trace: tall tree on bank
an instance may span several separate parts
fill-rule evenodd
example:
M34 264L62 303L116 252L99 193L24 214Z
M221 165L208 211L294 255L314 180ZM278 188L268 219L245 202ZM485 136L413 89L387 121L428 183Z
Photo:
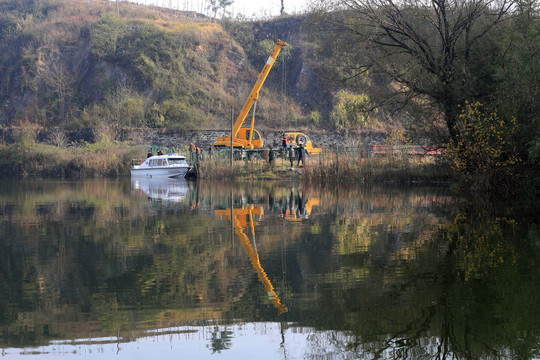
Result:
M498 112L507 118L514 116L519 119L520 131L517 143L522 154L528 154L528 161L532 164L540 165L540 0L517 0L512 19L501 31L501 35L497 37L500 41L501 57L496 76L499 81L496 96Z
M217 16L219 11L221 10L224 15L227 13L227 7L231 6L233 4L233 0L209 0L209 4L207 8L212 12L212 17L215 19Z
M343 75L352 78L367 74L382 74L389 82L388 90L391 95L373 106L387 103L428 107L437 112L439 116L431 112L423 126L437 128L435 123L443 121L444 132L432 131L440 135L438 141L443 142L457 139L459 135L458 118L460 107L465 101L477 99L484 95L491 82L490 70L495 48L486 38L506 17L513 5L513 0L412 0L404 2L395 2L391 0L337 0L331 5L325 5L318 19L334 52L342 56Z

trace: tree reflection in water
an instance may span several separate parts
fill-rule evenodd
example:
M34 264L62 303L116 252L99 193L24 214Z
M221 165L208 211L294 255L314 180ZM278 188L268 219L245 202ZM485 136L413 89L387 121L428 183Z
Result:
M231 345L231 340L233 336L233 332L229 330L225 329L226 330L221 330L216 326L212 332L211 341L211 346L212 354L220 353L224 350L230 349Z
M464 358L534 358L539 356L539 317L537 309L539 238L537 211L525 210L511 204L488 208L465 202L444 189L362 186L307 186L302 184L253 182L237 184L204 182L160 185L160 189L183 191L174 200L148 201L148 194L163 193L131 186L130 182L105 180L63 182L36 180L3 183L0 192L0 323L2 347L48 346L53 341L91 338L110 339L119 345L119 356L133 338L143 340L149 331L189 325L208 332L206 352L221 356L237 353L243 337L257 336L258 342L283 358ZM250 330L241 324L262 324L266 330ZM302 344L300 353L290 344ZM181 343L195 339L186 337Z

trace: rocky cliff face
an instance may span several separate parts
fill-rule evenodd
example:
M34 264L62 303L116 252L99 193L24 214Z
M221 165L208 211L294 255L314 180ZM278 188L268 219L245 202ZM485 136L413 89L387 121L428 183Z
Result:
M329 112L331 104L332 97L328 89L325 85L319 70L320 66L320 59L316 53L315 44L310 38L311 34L309 19L305 16L285 16L265 21L255 22L253 25L253 31L256 41L260 41L266 38L278 38L290 44L293 48L287 68L285 70L285 74L274 74L274 76L281 76L285 75L287 92L301 107L303 111L318 110L324 112Z

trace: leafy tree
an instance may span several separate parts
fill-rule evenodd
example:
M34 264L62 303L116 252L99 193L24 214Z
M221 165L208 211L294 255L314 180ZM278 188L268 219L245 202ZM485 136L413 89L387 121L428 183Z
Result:
M227 13L226 8L233 4L233 0L209 0L209 4L207 8L212 12L212 15L214 19L216 18L218 13L220 10L225 14Z
M517 128L515 117L508 120L501 119L496 113L485 113L479 103L466 105L459 117L459 124L460 130L458 140L450 143L446 156L450 158L453 169L474 189L492 191L509 189L504 184L506 180L511 178L516 164L520 162L517 150L511 139Z
M528 158L522 158L536 165L540 160L540 83L540 4L533 0L521 0L516 2L516 10L512 19L507 26L500 31L498 44L502 55L498 61L498 65L495 76L499 81L498 86L494 95L499 113L507 117L515 116L518 120L518 139L515 143L521 154L529 154Z
M399 103L398 110L412 106L419 108L428 106L432 110L429 114L430 121L435 124L443 119L447 135L438 141L445 142L449 138L456 142L459 135L458 125L459 105L468 99L475 99L483 95L490 84L490 71L494 48L487 37L503 20L513 4L513 0L463 0L453 1L439 0L429 1L415 0L399 4L391 0L337 0L330 14L324 11L319 19L323 31L333 30L328 34L321 34L333 47L337 47L336 54L343 59L346 68L342 75L350 79L356 79L363 74L382 75L387 82L387 91L391 95L381 99L371 99L379 102L373 107ZM439 112L441 116L434 116L433 110Z

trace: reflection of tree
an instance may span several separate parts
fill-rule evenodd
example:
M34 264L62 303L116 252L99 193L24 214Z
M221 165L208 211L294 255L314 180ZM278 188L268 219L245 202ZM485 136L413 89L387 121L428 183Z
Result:
M456 247L455 254L459 261L457 267L460 275L464 281L470 281L479 278L483 278L496 271L498 267L504 265L504 261L514 265L516 261L516 244L506 241L506 237L510 234L514 235L515 228L517 224L514 220L505 218L490 219L489 217L474 217L477 221L471 222L471 216L461 213L456 216L453 224L447 228L448 230L447 234L449 242L454 243Z
M538 353L539 343L537 328L539 317L536 310L539 280L537 268L538 252L525 239L531 236L527 223L510 217L481 213L467 212L466 216L460 213L451 221L433 228L428 221L425 228L432 233L426 237L418 236L422 232L412 231L415 235L409 243L409 256L403 256L403 247L393 247L391 234L399 228L390 228L385 236L375 236L374 230L365 232L372 239L366 242L360 236L362 246L351 246L347 242L348 237L355 244L365 221L359 219L359 226L352 226L355 222L354 218L337 222L345 227L339 229L343 243L340 247L343 259L336 272L326 272L324 285L319 293L317 309L332 308L332 316L326 319L328 328L351 332L352 338L332 335L333 347L346 349L356 354L370 354L375 358L526 358L532 358ZM313 338L313 349L324 342ZM510 209L507 214L517 213ZM307 321L311 326L317 323ZM414 229L408 226L407 231Z
M285 326L310 327L309 346L314 358L328 345L345 358L413 358L443 358L534 357L539 350L537 293L540 283L538 273L538 233L534 219L519 218L514 208L498 216L476 211L458 212L449 198L424 189L402 191L374 188L302 189L307 199L316 192L320 201L308 218L286 222L281 215L284 198L290 200L291 187L246 183L236 187L232 205L256 204L265 210L257 225L257 249L263 258L266 272L288 304ZM269 300L261 307L262 287L253 271L239 271L250 266L243 247L232 241L228 223L216 221L214 209L231 205L227 186L198 183L197 211L189 210L189 193L186 203L153 205L130 194L123 183L87 182L82 183L36 184L34 191L14 183L0 197L0 330L9 335L0 341L18 345L41 344L49 339L87 334L116 334L128 328L134 331L207 319L254 321L276 321L276 312ZM230 348L232 334L215 331L209 345L214 353Z
M233 332L229 330L225 329L226 330L221 330L216 326L212 332L210 343L210 346L212 350L212 354L219 353L224 350L230 349L231 345L231 341L233 337Z

